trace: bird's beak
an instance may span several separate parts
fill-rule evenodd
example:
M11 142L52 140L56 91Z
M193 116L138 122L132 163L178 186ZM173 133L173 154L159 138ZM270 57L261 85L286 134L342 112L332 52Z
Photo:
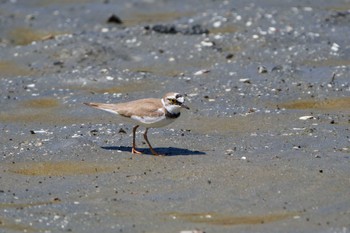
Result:
M189 110L190 109L187 105L183 104L181 104L181 108L184 108Z

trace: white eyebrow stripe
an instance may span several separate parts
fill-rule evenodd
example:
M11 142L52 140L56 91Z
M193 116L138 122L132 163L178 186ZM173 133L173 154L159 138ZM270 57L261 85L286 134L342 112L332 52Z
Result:
M184 97L180 96L182 97L177 98L177 99L179 102L184 103Z

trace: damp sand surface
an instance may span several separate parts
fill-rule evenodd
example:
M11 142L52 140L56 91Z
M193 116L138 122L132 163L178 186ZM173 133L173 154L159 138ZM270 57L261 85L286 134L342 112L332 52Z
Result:
M347 26L350 20L349 4L339 0L325 3L265 1L166 1L118 1L55 1L38 0L30 2L16 1L2 1L0 9L0 19L3 28L0 32L0 185L0 232L232 232L350 232L349 133L350 115L349 51L346 47L350 33ZM131 154L133 124L118 116L87 107L84 102L117 103L141 98L160 97L171 91L184 92L189 111L184 111L176 122L164 128L149 129L148 137L155 150L164 156L153 156L142 136L144 128L139 128L136 138L137 148L144 154L136 155Z

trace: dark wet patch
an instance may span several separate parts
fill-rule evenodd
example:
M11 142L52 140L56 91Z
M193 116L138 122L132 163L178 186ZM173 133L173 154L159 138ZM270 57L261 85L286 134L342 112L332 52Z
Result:
M175 34L179 33L185 35L197 35L208 34L209 32L209 30L198 24L197 25L185 26L179 27L173 24L156 24L157 25L155 25L151 27L148 26L144 28L146 29L150 29L154 31L154 32L166 34Z
M10 31L8 36L11 42L16 45L27 45L33 42L34 41L39 41L49 39L54 37L56 35L61 34L63 33L53 32L48 32L35 30L31 28L21 27L17 27L19 28L15 28Z
M123 21L126 26L133 26L143 24L152 23L163 22L172 21L180 18L183 17L192 15L194 13L186 12L161 12L145 13L137 12L135 13L131 13L127 15Z
M134 82L129 84L114 86L111 85L107 86L99 85L98 87L96 86L70 86L66 88L68 88L74 90L78 90L89 91L89 92L102 94L105 93L127 93L141 91L148 90L152 90L157 86L155 82L150 81L148 82Z
M212 34L221 34L230 33L234 33L238 31L238 28L236 26L232 25L226 25L221 27L215 28L210 28L209 30L211 35Z
M194 132L214 134L213 133L221 134L232 133L249 133L256 132L258 129L260 133L267 130L272 130L277 128L281 126L276 122L285 122L290 116L282 116L263 114L252 114L244 116L222 117L198 117L186 120L185 127L186 128L190 129Z
M0 79L1 77L20 76L29 76L34 74L34 71L33 71L28 68L18 64L12 61L8 61L0 60Z
M98 122L97 118L86 116L88 117L84 118L77 116L70 116L67 112L71 111L70 107L61 104L59 100L52 98L36 98L38 99L25 100L15 105L0 111L0 122L26 123L36 123L62 125L73 124L85 122ZM81 103L81 107L84 107L83 103ZM106 119L112 119L107 116Z
M325 7L326 10L335 11L349 11L350 9L350 4L348 3L341 3L343 4L339 4L332 6Z
M177 61L176 63L160 64L145 66L133 67L127 68L132 72L139 72L150 73L156 75L168 77L172 77L179 76L183 74L188 73L188 70L193 69L195 68L196 70L205 69L212 66L216 61L208 57L205 61L194 61L190 60L184 61Z
M32 227L33 226L25 225L26 224L16 222L12 220L7 219L0 217L0 232L2 228L3 231L4 229L4 232L10 231L13 232L40 232L39 230Z
M28 100L24 101L21 103L23 107L30 108L40 108L38 109L47 108L51 108L58 107L60 104L58 100L51 98L39 98L41 99L36 99Z
M54 204L61 202L59 199L54 199L56 200L48 201L35 202L23 203L1 203L0 201L0 209L9 208L15 208L20 209L28 207L40 206Z
M59 116L59 109L63 109L58 100L51 98L36 98L38 99L25 100L10 108L6 109L0 112L0 121L5 122L19 122L24 123L33 122L50 123L63 122L70 117Z
M52 123L50 124L62 122L60 123L75 123L80 121L78 119L74 120L74 119L58 117L55 117L51 114L55 114L51 111L47 111L43 112L41 111L37 113L30 113L32 114L26 113L18 113L12 112L10 113L2 112L0 116L0 121L5 122L9 122L26 123L33 122L50 123Z
M159 65L156 65L152 66L147 66L143 67L131 68L130 71L135 72L149 73L162 76L173 77L180 75L182 72L182 70L178 69L175 67L167 66L169 67L163 67Z
M114 166L107 164L100 164L88 162L60 161L62 162L42 162L36 163L30 162L26 162L9 165L9 171L16 174L34 176L63 176L72 175L70 176L79 175L84 175L100 173L105 173L110 172L114 170Z
M308 100L299 100L282 103L279 103L278 106L282 108L291 109L309 109L322 110L343 111L349 111L350 109L350 97L345 97L341 98L337 98L324 100L316 100L312 99Z
M194 223L204 223L214 225L248 225L261 224L279 221L289 218L293 216L297 215L297 213L280 213L263 215L249 216L241 216L227 215L215 213L187 213L171 212L173 213L168 213L164 214L174 219L178 219Z
M42 7L45 7L53 5L61 5L59 6L66 5L70 5L82 3L86 4L87 3L92 2L94 1L86 0L34 0L36 1L31 1L30 4Z
M0 122L15 123L21 123L19 124L28 123L37 123L53 125L65 125L83 123L89 122L92 123L98 123L102 121L100 119L93 116L85 115L84 117L78 116L70 116L67 112L72 110L67 107L61 105L55 106L55 102L48 102L43 105L40 105L41 101L37 102L24 102L23 104L31 106L32 107L23 107L22 103L15 106L10 109L6 109L6 111L0 111ZM107 115L103 117L104 121L112 120L116 117ZM81 107L84 107L83 103L81 103Z
M330 66L328 67L341 66L349 66L350 64L350 60L341 59L337 59L331 58L330 59L318 60L306 60L302 62L303 65L317 67L325 67Z

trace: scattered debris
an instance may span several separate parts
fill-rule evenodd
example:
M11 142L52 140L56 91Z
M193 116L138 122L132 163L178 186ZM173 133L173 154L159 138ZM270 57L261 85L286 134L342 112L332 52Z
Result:
M178 33L178 31L174 25L154 25L152 28L152 30L159 33L170 34L174 34Z
M55 39L55 35L51 34L48 34L48 35L41 37L42 42L43 41L48 40Z
M338 23L344 23L348 24L350 21L350 12L348 11L338 11L340 12L335 12L337 13L331 15L331 16L326 18L325 21L327 22L340 24Z
M96 129L94 129L90 131L90 134L94 136L97 136L98 134L98 130Z
M334 52L338 52L340 47L340 45L336 43L333 43L331 47L331 50Z
M31 84L26 85L25 89L32 88L36 87L35 86L35 84L33 83Z
M256 112L256 108L250 108L248 111L248 113L252 113Z
M201 45L204 47L211 47L215 45L215 43L211 41L207 38L208 39L206 39L202 41L201 40Z
M51 133L45 130L41 129L42 130L30 130L30 133L33 134L51 134Z
M118 132L118 133L122 134L126 134L127 132L122 128L120 128Z
M63 66L64 64L64 62L62 61L57 61L53 62L53 65L56 66Z
M235 147L232 149L227 149L225 152L226 155L233 155L233 153L238 149Z
M196 229L194 230L183 230L179 232L181 233L205 233L205 232L201 230Z
M234 56L234 54L230 53L226 55L226 59L232 59Z
M240 82L244 83L251 84L251 83L250 79L239 79Z
M330 80L329 84L334 85L335 83L336 73L334 72L332 76L331 81Z
M298 118L301 120L305 120L314 119L316 118L313 116L303 116Z
M153 27L147 26L144 28L147 30L152 30L159 33L170 34L176 34L178 33L186 35L197 35L208 34L209 32L209 30L204 28L200 25L186 26L180 26L178 27L174 25L166 25L159 24L152 26Z
M204 70L200 70L194 73L194 75L197 75L195 76L206 74L210 72L210 70L202 69Z
M271 72L279 72L283 70L283 66L282 65L278 65L274 67L271 69Z
M211 98L207 95L203 97L208 100L210 102L214 102L216 100L212 98Z
M196 35L209 34L209 30L204 28L200 25L193 25L193 26L185 28L184 30L180 30L180 34L181 33L185 35Z
M267 68L263 66L259 66L257 70L259 71L257 72L261 74L264 73L268 73L268 72Z
M74 138L78 138L84 136L82 134L78 134L76 133L70 137Z

